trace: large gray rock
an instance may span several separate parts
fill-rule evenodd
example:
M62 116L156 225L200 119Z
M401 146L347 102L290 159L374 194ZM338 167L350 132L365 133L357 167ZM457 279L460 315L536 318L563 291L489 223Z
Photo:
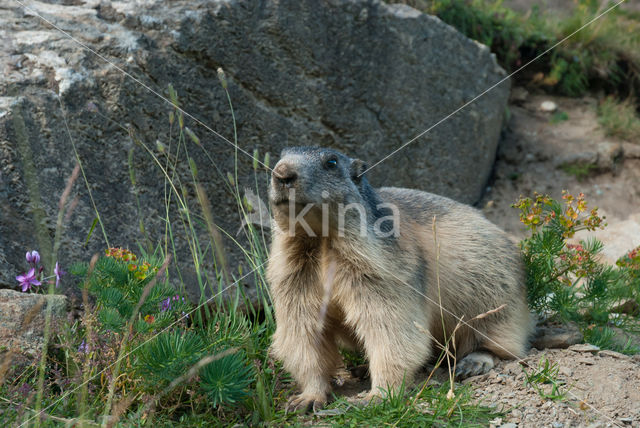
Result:
M14 285L26 249L38 248L49 265L54 261L52 245L59 198L76 161L73 141L111 246L147 245L137 220L141 218L153 246L165 235L165 178L158 164L167 167L177 189L182 183L189 206L199 214L185 149L198 165L198 179L208 193L216 223L234 236L241 222L229 188L226 173L234 170L234 147L187 116L184 123L200 137L201 147L187 138L176 157L176 123L169 125L171 106L142 85L166 96L169 83L175 85L182 108L233 142L233 124L226 95L218 81L216 68L224 68L237 122L238 142L243 151L271 152L274 161L282 147L290 145L319 145L335 147L374 164L502 79L505 74L486 47L468 39L438 19L403 5L389 5L378 1L336 0L122 2L88 1L48 3L29 1L27 10L10 0L0 0L0 65L4 73L0 85L0 285ZM368 172L373 185L414 186L470 203L478 200L492 167L510 85L507 80ZM96 215L81 174L69 199L78 198L62 239L60 258L64 265L103 250L107 243L99 225L90 237L87 249L83 245ZM185 282L199 291L183 223L174 221L175 254ZM238 153L240 188L255 186L251 157ZM228 258L242 262L239 250L227 239ZM192 219L204 243L208 239L199 219ZM171 218L177 220L179 213L175 196L170 205ZM211 269L211 252L207 248L201 267ZM264 194L265 170L258 174L259 194ZM145 147L134 143L127 129L157 157L157 163ZM128 173L131 166L136 173L136 186L132 186Z
M62 295L46 295L16 292L12 290L0 289L0 357L5 351L10 351L17 356L36 356L42 347L45 322L45 315L47 304L51 304L52 318L54 322L64 316L65 312L67 299ZM55 330L52 323L52 332Z

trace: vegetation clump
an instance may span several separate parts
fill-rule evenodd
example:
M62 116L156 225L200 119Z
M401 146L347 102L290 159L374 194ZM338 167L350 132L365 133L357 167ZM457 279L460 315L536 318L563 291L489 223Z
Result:
M427 13L435 15L467 36L488 46L495 53L500 64L509 72L518 72L512 77L521 84L575 97L585 95L588 90L601 89L612 96L604 99L598 109L600 121L607 134L632 141L640 139L640 88L640 16L615 5L619 2L596 0L577 0L572 11L567 16L542 10L535 5L526 15L505 7L502 0L391 0L411 5Z
M628 99L623 101L618 100L612 96L608 96L599 103L597 111L598 115L598 121L604 130L606 135L616 137L633 142L640 143L640 117L637 112L636 107L632 101Z
M562 202L555 201L548 196L537 194L532 198L522 198L513 206L520 210L520 221L530 230L530 236L522 241L521 246L526 267L529 304L543 319L556 319L563 322L575 322L582 330L587 342L624 353L640 352L630 341L622 343L615 340L614 328L635 334L640 333L640 321L636 313L619 309L626 307L636 307L640 301L640 260L638 248L632 250L618 260L615 266L608 265L599 259L598 255L604 246L595 237L575 242L575 234L582 230L592 231L606 227L605 218L600 216L597 208L588 209L586 200L582 193L575 197L565 191Z

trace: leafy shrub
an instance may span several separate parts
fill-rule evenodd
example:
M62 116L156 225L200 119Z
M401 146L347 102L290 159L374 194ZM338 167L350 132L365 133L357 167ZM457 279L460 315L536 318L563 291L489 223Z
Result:
M609 91L629 95L629 90L637 89L640 83L640 18L618 7L598 18L611 4L605 1L591 0L578 0L570 16L564 17L542 11L536 5L526 14L520 14L504 6L502 0L396 0L435 15L467 36L490 47L503 67L511 72L536 58L531 68L538 72L539 78L534 78L535 82L569 96L579 96L595 85L602 86ZM553 46L552 52L544 53Z
M251 364L249 365L245 354L241 352L226 355L206 365L200 372L200 387L208 396L211 404L215 407L224 404L236 404L245 399L248 395L248 387L253 381L254 375Z
M167 282L156 277L160 267L159 261L152 257L139 257L127 249L111 248L95 262L93 269L87 264L80 263L73 266L72 272L82 279L81 286L86 288L95 302L95 317L100 337L92 339L76 325L77 332L84 338L78 349L78 353L88 355L90 359L97 358L103 352L96 346L100 342L106 342L102 349L130 349L131 363L126 365L122 378L127 386L149 394L162 394L177 405L184 399L182 394L169 394L172 389L192 386L215 407L222 405L236 405L249 396L248 388L254 381L254 372L245 351L238 349L228 355L224 354L234 347L241 347L250 345L251 325L246 317L235 310L226 311L221 306L205 324L189 321L190 305ZM203 358L219 354L224 356L201 367L197 365ZM110 359L103 362L113 366L115 356L112 350ZM190 369L197 369L192 375Z
M435 15L468 37L489 46L503 66L510 70L523 64L523 55L521 51L526 47L537 51L548 44L548 37L539 27L536 13L534 17L527 19L512 10L503 6L501 0L496 1L478 0L433 0L429 1L407 2L428 13Z
M630 100L620 101L610 96L603 99L598 106L597 112L598 114L598 121L607 135L617 137L631 141L640 142L640 117L633 102Z
M201 337L192 331L175 330L160 334L147 343L136 353L137 357L136 369L148 387L153 389L159 386L165 386L186 373L188 369L195 365L205 351L206 347Z
M143 302L138 312L138 320L133 325L136 331L141 333L149 330L149 325L153 323L155 328L162 328L174 320L174 316L166 316L167 309L162 303L176 297L176 292L168 283L166 279L158 281L150 289L144 300L142 296L150 281L154 280L160 266L159 261L152 258L140 259L129 250L118 248L111 248L106 251L104 256L98 259L93 270L89 276L89 265L85 263L78 263L72 266L71 273L81 278L80 287L87 286L89 294L95 299L95 304L99 321L102 328L116 332L121 332L132 315L138 302ZM176 302L171 312L177 312L179 306L185 303L181 298L180 305Z
M532 198L522 198L513 206L520 210L520 220L530 230L531 235L522 241L521 245L527 273L528 300L531 307L544 317L557 318L562 321L574 321L582 328L586 338L592 341L599 341L604 346L631 352L630 348L617 346L613 340L606 340L607 329L614 327L629 331L639 331L640 321L634 313L615 312L616 308L628 302L640 303L640 281L637 276L640 268L639 249L632 250L618 261L616 266L610 266L600 261L597 256L602 249L602 243L594 238L583 240L577 244L568 242L580 230L592 231L605 227L604 218L599 216L597 207L589 210L583 194L575 197L564 191L562 204L546 196L537 194Z

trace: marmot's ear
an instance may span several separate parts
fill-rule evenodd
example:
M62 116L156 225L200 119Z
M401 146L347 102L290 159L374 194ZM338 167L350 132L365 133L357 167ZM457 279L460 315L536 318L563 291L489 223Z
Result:
M351 161L350 169L350 173L352 180L356 183L360 183L362 176L367 169L366 163L359 159L355 159Z

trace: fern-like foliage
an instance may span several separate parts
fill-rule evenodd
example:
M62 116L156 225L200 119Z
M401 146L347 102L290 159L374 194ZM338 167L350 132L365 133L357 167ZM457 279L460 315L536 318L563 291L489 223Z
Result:
M135 308L142 300L143 304L138 311L132 327L136 333L144 333L165 328L173 322L187 310L187 303L169 284L166 279L159 280L151 287L143 302L142 297L145 289L154 278L160 264L159 258L152 256L149 260L139 257L127 250L119 248L111 248L106 251L106 255L98 259L90 276L88 276L89 266L85 263L79 263L71 266L71 272L82 279L80 286L88 285L89 294L94 298L97 314L103 328L115 332L121 332L133 314ZM174 299L171 305L162 305L168 299Z
M125 325L127 320L121 316L119 312L116 308L110 307L103 307L98 313L98 319L104 329L109 330L116 332L120 332Z
M144 380L145 384L150 388L167 385L172 381L186 373L202 356L207 347L201 337L193 331L186 331L176 330L163 332L142 347L136 354L137 359L136 370Z
M180 379L175 385L176 389L188 387L199 395L198 402L203 402L204 397L212 406L237 405L245 401L249 394L249 389L257 376L264 380L265 373L257 374L251 362L258 357L264 361L266 355L257 355L256 349L262 349L256 341L264 341L267 336L265 327L257 327L241 312L220 307L205 324L190 321L190 304L164 279L157 279L151 284L159 267L160 259L146 255L139 258L127 249L111 248L96 263L89 276L89 266L85 264L74 265L71 271L80 277L82 287L88 285L89 293L94 300L99 329L120 338L124 332L131 341L127 346L134 350L129 376L142 391L156 393ZM184 377L203 357L222 353L222 357L209 363L200 369L197 377ZM162 396L167 400L192 400L193 396L180 394L174 396L169 393ZM80 345L80 352L85 352L87 348ZM263 392L265 401L268 396Z
M244 345L248 341L250 334L250 324L247 318L242 313L238 312L227 313L223 312L217 312L209 323L204 336L207 342L216 347L224 344L230 347Z
M249 363L246 356L242 351L225 356L210 363L201 369L200 374L200 388L205 392L211 403L215 407L222 405L234 405L239 403L248 396L248 389L254 379L255 375L253 368Z

